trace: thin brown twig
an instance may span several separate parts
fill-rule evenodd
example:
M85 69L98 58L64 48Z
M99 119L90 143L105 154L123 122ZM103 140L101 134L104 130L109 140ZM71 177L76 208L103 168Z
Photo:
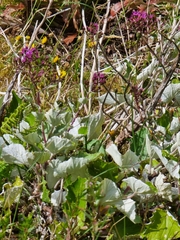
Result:
M44 15L42 20L36 28L35 28L29 43L29 49L31 47L37 35L39 30L45 21L47 17L48 13L53 2L53 0L49 0L49 3L46 9L46 11Z

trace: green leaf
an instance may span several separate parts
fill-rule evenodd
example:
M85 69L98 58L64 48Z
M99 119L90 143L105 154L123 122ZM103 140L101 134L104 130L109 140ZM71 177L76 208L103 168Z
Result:
M156 177L155 181L155 185L157 189L157 194L163 198L164 199L168 199L166 200L172 201L172 197L171 184L169 183L165 183L164 181L166 178L166 176L161 173L158 173L160 174Z
M87 135L87 132L88 128L86 127L80 127L78 130L78 134Z
M68 191L66 198L67 201L63 204L63 208L65 212L67 215L68 216L72 218L75 218L77 222L77 226L75 230L76 231L78 231L79 227L85 226L84 225L86 215L87 199L87 190L86 192L87 184L87 179L78 177L77 180L67 187Z
M139 155L141 159L145 159L147 156L147 151L145 146L146 144L146 135L148 132L147 128L141 128L139 131L134 134L132 140L131 138L131 142L130 149L134 152L135 152L138 157Z
M91 162L88 166L88 170L91 176L98 176L102 178L107 178L113 181L117 181L118 177L119 170L118 166L114 163L113 162L97 161L93 161L95 162Z
M32 133L27 134L29 135L24 135L23 137L26 142L34 146L39 143L41 142L41 140L38 134L36 133L38 132L34 132Z
M122 156L120 152L118 150L117 146L115 144L111 144L110 146L106 148L106 152L111 156L116 164L121 167L122 165Z
M45 115L45 116L48 121L53 127L63 124L68 125L68 122L69 124L72 118L71 113L67 111L63 113L60 113L59 109L58 111L55 109L50 109Z
M66 192L64 191L62 190L64 189L59 189L61 190L56 190L58 191L54 190L54 191L51 195L51 202L53 206L58 207L59 207L61 203L65 201Z
M122 198L123 196L120 190L116 185L115 182L114 182L109 179L104 179L101 183L101 188L100 193L101 191L101 198L95 203L102 206L103 205L114 205L118 204L119 205L123 205Z
M68 160L67 161L59 162L58 166L55 167L57 168L54 168L53 176L56 177L58 176L59 178L64 177L70 174L72 175L70 176L77 178L77 176L86 176L87 174L86 165L93 161L100 159L101 155L100 153L96 153L92 154L82 154L81 157L72 157ZM51 166L51 163L48 165Z
M82 154L81 157L72 157L68 160L64 161L64 157L59 158L51 160L51 161L48 165L46 170L47 172L46 178L48 185L49 188L53 188L57 181L62 177L64 177L70 175L73 180L76 180L78 176L85 177L87 177L88 173L87 166L90 162L95 161L102 158L100 153L96 153L94 154Z
M3 187L3 192L0 194L4 196L3 200L3 207L6 208L10 208L13 203L17 203L19 200L23 186L23 182L18 176L12 186L10 183L8 183L4 184ZM2 203L0 200L1 204L2 204Z
M49 160L51 155L52 154L48 151L39 152L41 151L35 151L37 152L33 152L35 162L37 162L41 164L42 164Z
M157 124L163 127L167 128L171 121L171 117L169 111L166 111L161 117L157 119Z
M143 194L152 193L152 191L149 186L142 181L138 179L137 179L134 177L127 177L129 178L123 179L123 182L126 182L127 184L132 190L135 194Z
M52 159L48 165L46 171L47 172L46 177L47 184L49 189L53 189L55 185L59 179L59 177L58 176L54 176L54 169L58 168L59 164L63 162L65 159L65 157L64 156L60 156L62 157L58 157L57 159Z
M49 196L50 192L47 188L46 186L47 182L45 181L44 176L42 182L43 183L41 183L43 187L42 188L42 194L41 198L43 202L50 203L50 197Z
M88 141L87 148L88 152L93 153L100 152L104 155L106 155L104 147L102 143L102 140L95 139L91 140L89 143Z
M139 159L136 155L135 153L130 150L129 150L122 156L120 152L118 150L117 146L115 144L111 144L106 150L106 151L113 159L117 165L118 165L122 168L129 169L138 170L139 166Z
M174 84L172 83L168 85L165 89L162 95L161 100L163 102L168 104L169 103L173 101L174 101L174 104L178 106L180 105L180 83Z
M107 93L102 95L97 98L101 104L102 103L109 105L117 105L125 102L126 101L124 97L124 94L118 94L114 92L109 92L111 93ZM127 100L128 98L128 103L130 100L129 101L129 96L127 93L126 95Z
M2 157L7 163L14 164L23 164L27 165L29 164L28 159L28 151L26 151L24 147L20 144L11 144L7 146L2 149Z
M171 215L169 211L160 209L157 209L156 211L150 219L150 223L145 225L145 230L141 236L142 237L144 237L148 239L155 239L153 240L159 239L168 240L175 239L179 239L180 237L180 226L175 218Z
M116 234L114 235L119 236L122 238L126 236L127 236L127 239L139 239L139 234L141 230L142 226L141 224L135 224L127 218L121 220L121 216L115 216L113 220L114 226L112 231L116 233ZM121 238L112 238L115 240L119 240Z
M136 202L134 200L130 199L127 199L122 201L124 203L122 204L116 204L115 206L126 216L134 223L139 223L141 222L141 218L137 215L136 210Z
M12 91L12 99L10 105L8 109L8 113L11 113L15 111L15 110L22 101L18 96L15 91Z
M100 112L96 114L90 115L88 121L88 125L87 140L90 141L90 140L98 138L102 132L102 126L104 123L104 117L102 111L100 111Z
M101 205L99 206L106 205L104 206L109 205L114 206L118 209L133 222L136 223L140 222L140 218L137 216L136 212L135 201L134 201L131 199L123 200L123 196L120 190L113 181L112 181L108 179L104 179L101 183L101 191L100 189L101 194L101 198L96 201L96 204Z
M77 142L73 141L70 140L66 138L62 138L57 136L52 136L54 137L51 137L48 141L46 145L46 147L50 152L54 154L61 153L65 154L69 152L70 151L75 149L77 145Z

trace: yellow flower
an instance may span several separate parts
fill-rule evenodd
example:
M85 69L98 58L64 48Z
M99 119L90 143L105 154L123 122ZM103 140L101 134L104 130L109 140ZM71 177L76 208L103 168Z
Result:
M26 38L26 40L30 40L31 37L28 35L24 38Z
M65 70L60 70L58 65L57 67L56 65L57 73L57 79L60 78L61 78L61 79L65 77L67 73Z
M87 44L89 48L94 48L92 47L96 46L96 42L94 41L89 40Z
M19 35L15 37L15 40L18 41L23 37Z
M45 44L47 41L47 37L46 36L44 37L43 38L41 41L42 44Z
M31 48L35 48L35 44L33 43L31 47Z
M64 78L66 75L67 74L65 70L62 70L60 74L60 78Z
M59 57L57 56L51 61L54 63L56 63L59 59Z

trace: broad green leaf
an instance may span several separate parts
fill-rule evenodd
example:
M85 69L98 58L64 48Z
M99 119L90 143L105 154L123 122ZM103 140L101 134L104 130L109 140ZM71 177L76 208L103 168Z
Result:
M95 162L91 162L88 166L88 170L91 176L98 176L102 178L107 178L113 181L117 181L117 180L119 176L119 169L117 165L113 162L97 161L93 161Z
M120 204L121 205L117 204L115 205L117 208L118 209L126 216L134 223L140 223L141 221L140 217L138 215L137 217L136 208L135 201L131 199L127 199L122 201L123 203L122 205Z
M124 103L126 101L124 97L124 94L120 94L113 92L109 92L111 93L104 94L98 97L97 99L98 99L100 103L103 103L109 105L118 105ZM127 100L128 98L128 103L130 100L129 101L129 96L127 93L126 95Z
M26 130L30 129L30 127L29 123L23 120L20 122L19 129L21 133L25 131Z
M51 125L55 127L56 126L61 125L59 124L63 124L67 125L70 122L72 117L70 112L66 111L67 112L61 113L61 112L54 109L51 109L47 112L46 112L45 116L48 121Z
M76 147L77 143L66 138L62 138L57 136L52 136L54 137L51 137L48 141L46 145L46 147L50 152L54 154L61 153L65 153L65 154L72 150L74 150Z
M161 100L163 102L168 104L169 103L173 100L174 100L174 104L178 106L180 105L180 83L174 84L172 83L168 85L165 89L162 95Z
M175 161L171 160L167 161L169 160L163 156L162 152L161 148L160 150L157 146L152 146L152 148L157 154L161 161L168 171L172 177L177 178L175 179L179 179L180 178L179 171L179 164Z
M77 220L77 227L74 231L78 231L80 226L81 227L84 226L84 222L86 217L87 197L87 179L79 177L78 177L75 182L74 182L70 185L67 187L67 191L66 200L64 204L63 203L63 208L66 214L72 218L76 218Z
M161 239L165 240L178 239L180 238L180 225L179 225L177 220L171 215L169 211L160 209L157 209L153 215L150 219L150 223L145 225L145 230L141 236L141 237L149 239L157 240Z
M123 200L123 196L120 190L113 181L112 181L108 179L104 179L101 183L100 194L101 192L101 198L95 202L97 203L95 204L101 205L99 206L106 205L104 206L109 205L114 206L119 210L132 221L135 222L140 222L140 220L137 216L136 213L135 202L131 199Z
M103 205L113 205L117 204L121 205L123 204L122 199L122 194L120 190L116 185L115 182L111 181L112 180L105 178L101 183L101 191L100 189L101 198L95 203L102 206Z
M162 174L162 173L158 173L160 174L156 177L155 181L155 185L157 189L157 194L163 198L169 200L167 201L172 201L172 196L171 185L170 183L166 183L165 184L164 179L166 179L165 175Z
M17 203L18 202L22 191L23 186L23 182L18 176L15 181L12 185L9 183L4 184L3 187L3 192L1 193L1 197L2 195L3 196L3 200L2 202L2 197L1 198L1 204L3 204L3 207L6 208L10 208L13 203Z
M146 144L146 136L148 132L147 128L143 127L141 129L134 134L132 140L131 138L131 143L130 148L136 155L140 157L141 160L147 158L147 151L145 146Z
M129 169L138 171L138 169L140 165L139 164L139 157L133 152L129 149L123 156L122 159L122 168L127 168Z
M165 167L168 162L168 160L164 157L163 157L161 149L159 147L152 145L154 146L151 146L152 149L157 155L163 164Z
M87 168L85 168L87 164L93 161L100 159L101 155L100 153L96 153L92 154L84 154L84 156L80 157L71 157L69 160L61 162L54 170L54 177L56 177L58 176L59 178L64 177L70 174L73 176L74 175L75 177L80 176L85 176L83 175L87 174L87 170L84 170Z
M51 161L48 165L46 170L47 172L46 178L48 186L50 189L53 188L57 181L62 177L64 177L70 175L73 180L76 180L78 176L85 177L87 177L88 173L87 166L90 162L95 161L102 158L100 153L96 153L94 154L84 154L84 156L82 157L72 157L68 160L65 161L64 157L59 158L51 160Z
M156 68L157 68L158 63L159 63L157 59L155 58L153 58L151 63L145 68L144 67L142 71L137 77L137 81L140 82L140 81L144 81L152 74L155 69Z
M171 148L171 152L176 152L178 150L179 153L180 151L180 133L179 131L176 135L175 142L172 146Z
M132 222L129 218L126 218L121 220L122 216L115 216L113 219L113 224L114 226L112 232L115 232L115 236L114 236L113 240L120 240L119 236L122 238L126 236L128 240L139 239L139 235L141 231L142 225L140 224L136 224ZM118 237L115 237L116 236Z
M37 122L38 121L40 123L42 123L44 119L44 113L42 112L38 111L36 112L32 112L33 115Z
M76 118L72 125L71 129L69 131L70 135L71 133L73 137L80 137L81 136L78 132L80 128L84 126L85 125L81 123L81 118Z
M41 152L35 151L37 152L33 152L35 162L37 162L41 164L42 164L49 160L51 156L51 153L49 151L45 151Z
M46 169L47 175L46 173L46 178L47 184L49 189L53 189L58 180L60 179L59 176L56 176L55 178L54 173L54 169L58 168L59 164L63 162L65 159L64 155L63 157L59 157L56 159L52 159L49 163Z
M170 125L170 129L169 129L173 134L178 132L180 129L180 121L178 117L173 117L173 118Z
M35 132L31 133L27 134L29 135L24 135L23 137L25 141L26 142L32 145L35 145L41 142L41 140L38 134L36 133L38 132Z
M157 124L163 127L167 128L171 121L171 117L169 111L166 111L161 117L157 119Z
M176 179L177 180L179 180L180 178L180 167L178 162L171 160L169 160L165 167L166 167L166 168L172 177Z
M64 189L59 189L61 190L56 190L58 191L54 190L54 191L51 195L51 202L53 206L57 207L61 206L59 205L66 200L66 195L68 194L64 191L62 190Z
M87 140L90 141L90 140L98 138L102 132L102 126L104 123L104 118L103 113L101 110L99 113L90 115L88 118L88 126L87 124L88 129L87 136Z
M135 195L136 194L143 194L152 193L152 191L149 186L142 181L137 179L134 177L127 177L129 178L123 179L123 182L126 182L129 187L131 188Z
M116 145L115 144L111 144L107 149L106 147L106 152L112 157L116 164L123 168L134 170L138 170L139 166L139 157L137 157L135 153L130 150L129 150L122 156L120 152L118 150Z
M122 156L121 154L118 150L117 146L115 144L111 144L107 149L106 147L106 152L112 157L115 163L121 167L122 165Z
M7 163L14 164L23 164L27 165L29 164L28 159L28 151L26 151L24 147L20 144L11 144L7 146L2 149L2 157Z

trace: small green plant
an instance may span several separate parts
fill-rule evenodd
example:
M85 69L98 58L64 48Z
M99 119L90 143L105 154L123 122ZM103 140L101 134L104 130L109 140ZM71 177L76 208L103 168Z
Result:
M180 128L179 113L179 63L180 57L178 9L170 8L175 19L170 18L164 5L145 4L123 2L111 5L109 0L105 5L92 6L94 18L90 19L86 17L86 8L82 10L82 24L81 29L77 18L81 19L78 4L73 8L64 9L59 13L66 24L59 36L52 32L50 3L40 2L48 7L42 12L42 22L36 24L30 37L26 35L26 28L16 38L13 46L7 41L14 55L13 66L15 70L15 76L0 102L1 123L0 130L0 239L10 239L17 235L19 239L87 239L99 240L103 238L116 240L123 239L180 239L179 184L179 132ZM64 36L64 31L71 22L76 33ZM29 16L33 16L42 11L35 7ZM43 35L38 34L45 22L47 26ZM165 14L162 19L157 17L161 11ZM66 16L66 12L73 13L70 19ZM26 27L31 23L33 19L29 19Z

